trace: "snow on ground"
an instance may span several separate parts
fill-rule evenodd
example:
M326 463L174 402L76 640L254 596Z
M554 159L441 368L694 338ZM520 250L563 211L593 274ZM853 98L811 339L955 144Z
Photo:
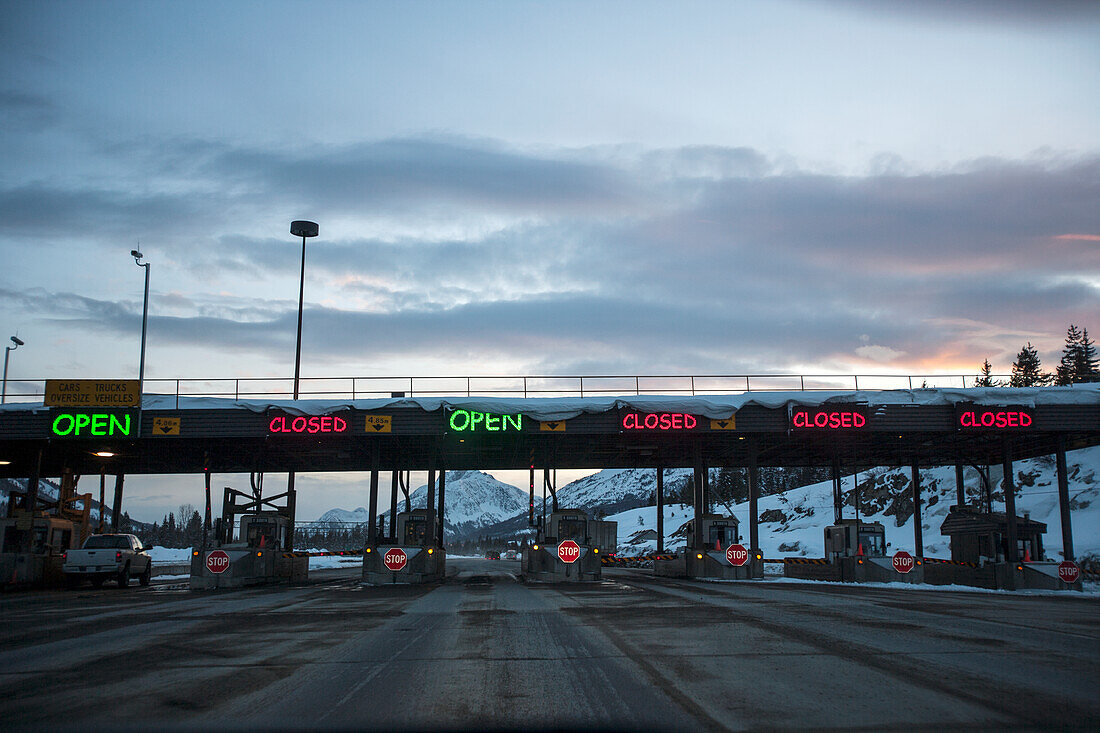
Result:
M759 513L782 513L784 521L760 522L760 545L767 559L789 556L822 557L824 552L823 529L833 521L832 484L827 481L760 498ZM1100 446L1067 453L1072 515L1073 544L1076 556L1100 555ZM1014 467L1018 485L1017 513L1048 524L1043 543L1048 559L1060 559L1062 549L1062 537L1054 462L1048 457L1015 462ZM949 540L938 531L954 499L955 474L953 466L921 469L923 542L925 556L950 558ZM642 530L656 529L656 506L631 509L606 518L618 522L619 553L626 555L644 554L656 551L656 539L630 544L630 538ZM913 516L898 526L895 516L878 513L860 516L863 520L880 522L885 526L889 553L899 550L914 551ZM670 550L684 547L684 535L675 536L677 531L692 515L691 507L677 504L665 506L665 549ZM732 506L733 513L740 521L740 532L744 545L748 540L748 506L746 502ZM968 497L977 495L977 472L968 470L965 477ZM844 478L844 492L853 490L853 477ZM845 505L845 518L854 517L852 505ZM893 473L900 473L908 483L908 469L896 469ZM1004 511L1003 503L994 502L994 511ZM858 481L863 482L868 474L859 474Z
M155 546L150 548L147 548L154 566L175 565L190 565L192 548L167 548L160 546Z

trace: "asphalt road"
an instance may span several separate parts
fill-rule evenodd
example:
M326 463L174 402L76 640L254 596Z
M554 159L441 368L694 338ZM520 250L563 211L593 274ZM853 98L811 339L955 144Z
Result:
M646 571L608 570L604 582L566 585L522 584L517 563L451 559L452 577L444 585L361 588L354 571L324 571L309 585L194 594L171 582L142 588L10 593L0 598L0 719L6 727L41 728L324 729L437 730L716 730L828 728L852 730L1100 728L1100 601L1071 595L1055 597L827 586L773 582L705 583L653 579Z

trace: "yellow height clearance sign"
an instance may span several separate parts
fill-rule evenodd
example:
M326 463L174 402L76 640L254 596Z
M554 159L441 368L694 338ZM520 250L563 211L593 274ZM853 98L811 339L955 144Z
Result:
M100 407L133 408L140 407L140 380L46 380L44 405L56 407Z

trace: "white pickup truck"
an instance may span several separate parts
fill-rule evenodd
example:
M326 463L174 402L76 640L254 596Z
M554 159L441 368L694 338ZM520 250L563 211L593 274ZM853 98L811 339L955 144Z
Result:
M132 576L137 576L141 585L148 585L151 578L151 558L136 536L129 534L105 534L89 536L81 549L68 551L63 554L62 570L68 582L75 583L88 578L97 588L109 579L115 579L120 587L127 587Z

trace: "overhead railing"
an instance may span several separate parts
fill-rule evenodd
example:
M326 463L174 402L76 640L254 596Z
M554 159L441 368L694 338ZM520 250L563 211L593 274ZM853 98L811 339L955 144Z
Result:
M978 378L972 375L946 374L877 374L857 375L835 374L744 374L740 375L618 375L448 376L388 377L373 376L301 378L300 399L355 399L446 396L489 397L569 397L635 395L709 395L748 392L847 390L873 390L974 387ZM285 400L293 397L293 379L248 377L207 379L197 378L161 379L146 377L144 384L146 394L182 397L215 397L239 400ZM34 402L43 400L45 379L7 382L7 402ZM990 375L995 384L1008 384L1007 375Z

